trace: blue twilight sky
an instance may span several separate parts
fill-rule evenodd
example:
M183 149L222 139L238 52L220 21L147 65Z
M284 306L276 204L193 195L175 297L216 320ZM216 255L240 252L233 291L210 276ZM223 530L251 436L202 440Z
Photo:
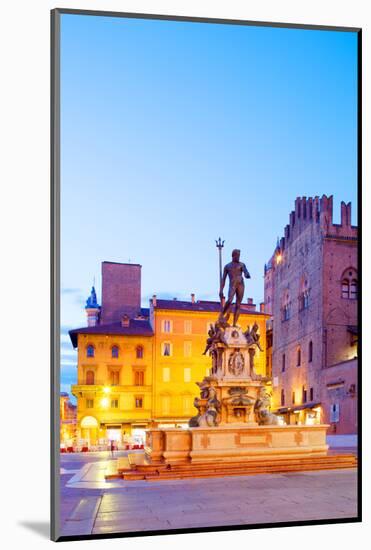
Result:
M86 325L84 305L94 278L99 300L101 295L100 263L104 260L141 263L143 305L148 305L149 296L188 298L193 291L197 298L218 299L218 262L215 238L225 238L224 261L229 260L231 249L238 247L252 277L246 286L245 297L252 296L257 304L263 299L263 268L286 224L296 196L334 195L335 221L339 221L340 200L353 202L352 222L356 224L357 158L357 33L102 17L62 14L61 35L61 258L62 390L76 379L76 357L66 334L69 328Z

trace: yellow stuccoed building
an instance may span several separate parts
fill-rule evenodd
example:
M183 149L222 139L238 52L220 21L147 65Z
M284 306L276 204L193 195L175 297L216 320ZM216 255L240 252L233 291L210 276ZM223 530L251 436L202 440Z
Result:
M130 297L117 295L120 284L132 276L134 270L127 268L133 264L114 264L104 261L103 269L102 308L97 304L94 288L86 306L88 326L70 331L70 335L73 346L78 349L78 382L70 388L77 401L77 439L80 444L89 448L115 440L120 446L128 437L143 438L145 428L160 426L186 426L190 417L197 414L192 402L199 392L196 382L201 381L209 372L212 358L203 354L210 325L217 320L220 306L218 302L196 301L193 294L190 301L151 299L149 309L140 308L140 303L132 311L127 307L121 310L109 308L120 298L129 303ZM262 311L257 311L250 298L242 307L239 322L243 329L258 323L262 351L257 350L255 358L255 369L258 374L266 375L266 321L269 316ZM115 283L113 295L108 295L107 281L112 282L112 276ZM105 268L114 272L109 276L105 273Z
M154 332L153 401L153 411L152 418L160 427L163 425L187 423L190 417L198 413L193 405L194 397L198 395L200 389L195 385L210 373L211 361L209 355L203 355L210 326L216 322L219 312L220 304L216 302L197 301L159 300L153 298L151 305L151 316ZM254 305L243 304L244 311L239 318L239 324L243 327L252 326L256 321L259 326L259 332L261 336L261 342L265 343L265 325L267 316L263 313L254 311ZM266 361L264 343L263 352L258 350L255 360L255 366L258 374L265 374Z

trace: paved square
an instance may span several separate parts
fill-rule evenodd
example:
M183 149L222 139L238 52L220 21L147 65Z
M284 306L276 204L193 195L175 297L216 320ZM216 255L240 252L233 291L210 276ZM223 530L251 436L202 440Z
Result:
M355 517L357 513L357 473L356 469L248 476L153 482L116 480L108 482L104 481L104 473L110 462L109 453L85 455L61 456L61 525L62 535L93 534L233 525Z

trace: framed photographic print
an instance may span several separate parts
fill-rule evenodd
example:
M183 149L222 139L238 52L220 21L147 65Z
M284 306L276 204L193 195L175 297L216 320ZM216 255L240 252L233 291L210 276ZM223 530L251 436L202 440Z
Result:
M53 540L70 540L360 521L361 349L359 334L361 294L361 29L58 9L52 15L52 536Z

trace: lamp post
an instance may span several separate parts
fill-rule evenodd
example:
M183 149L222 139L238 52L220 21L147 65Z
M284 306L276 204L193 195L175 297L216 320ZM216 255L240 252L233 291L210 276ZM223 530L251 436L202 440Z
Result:
M219 236L219 240L215 240L216 244L217 249L218 247L219 255L219 288L220 288L222 280L222 250L224 246L224 239L223 242ZM221 300L222 306L224 306L224 299Z

